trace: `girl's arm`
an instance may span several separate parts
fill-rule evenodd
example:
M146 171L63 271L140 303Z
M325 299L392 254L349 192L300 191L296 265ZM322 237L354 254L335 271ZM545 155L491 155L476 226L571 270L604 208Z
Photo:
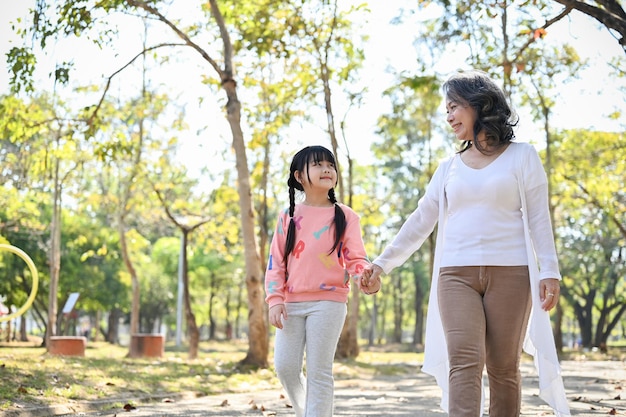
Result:
M284 304L284 291L286 279L286 272L283 260L285 248L288 217L285 212L281 212L278 218L277 224L270 247L270 252L265 277L265 286L266 296L265 300L270 307L280 304Z
M344 237L345 247L341 252L345 262L345 267L350 277L353 277L358 288L366 294L374 294L380 290L380 279L376 282L365 282L362 278L363 273L370 265L363 242L359 216L351 209L344 205L344 211L346 215L347 225Z

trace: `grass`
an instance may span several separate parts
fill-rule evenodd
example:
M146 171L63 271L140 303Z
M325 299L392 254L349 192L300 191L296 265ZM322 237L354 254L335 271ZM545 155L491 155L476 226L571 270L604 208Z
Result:
M0 412L17 406L22 407L37 405L47 406L75 401L120 400L118 406L138 398L162 398L187 393L198 396L255 390L278 389L280 385L272 368L255 370L241 368L238 363L246 356L247 344L240 342L201 342L198 359L189 361L186 350L172 345L166 346L164 358L126 359L128 348L100 342L88 342L85 357L62 357L48 355L38 342L0 344ZM335 361L334 373L337 380L344 380L369 376L398 376L418 372L424 355L405 345L387 345L369 349L363 348L356 359ZM569 352L562 355L562 360L575 360L583 358L589 360L625 359L624 348L618 348L606 354L595 352Z
M28 344L13 344L0 345L0 410L5 410L17 403L21 406L34 405L47 405L65 403L69 400L86 401L119 398L121 402L128 398L164 396L188 391L198 396L226 392L248 391L252 385L257 389L269 389L280 386L272 370L242 370L237 367L238 362L245 357L247 347L242 344L202 344L199 359L191 361L186 359L188 353L166 348L166 353L163 358L127 359L128 348L97 342L89 342L84 357L64 357L48 355L45 349Z

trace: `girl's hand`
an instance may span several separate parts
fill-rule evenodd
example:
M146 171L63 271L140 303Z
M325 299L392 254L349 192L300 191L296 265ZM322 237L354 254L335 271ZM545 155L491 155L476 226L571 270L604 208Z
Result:
M560 294L560 284L558 279L550 278L548 279L542 279L540 282L540 299L542 303L542 309L548 311L555 307L558 303L559 298Z
M376 277L375 279L371 279L371 277L368 281L368 285L365 284L362 276L361 290L364 294L369 295L376 294L374 293L380 292L379 291L381 287L381 281L380 277Z
M381 267L375 264L371 264L362 271L360 286L362 291L366 294L373 294L379 291L381 287L381 281L380 276L383 271Z
M278 304L270 307L269 312L269 320L270 324L277 328L283 329L282 318L287 319L287 312L284 304Z

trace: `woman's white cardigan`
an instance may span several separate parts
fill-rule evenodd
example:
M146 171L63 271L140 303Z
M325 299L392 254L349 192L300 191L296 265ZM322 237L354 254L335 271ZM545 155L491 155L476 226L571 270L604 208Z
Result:
M534 362L539 378L539 396L552 407L557 417L568 417L570 413L566 398L548 312L542 310L539 292L539 270L530 236L528 222L522 170L523 162L531 145L523 143L511 143L517 153L515 160L517 164L516 170L522 207L531 286L532 306L523 350L534 357ZM428 306L425 342L425 356L422 370L436 378L437 383L442 390L441 408L448 412L449 366L446 343L439 310L437 292L443 235L446 225L446 201L444 187L448 171L454 156L441 163L429 185L439 192L438 225L433 273ZM382 255L372 262L382 267L386 274L406 260L408 256L420 247L429 234L422 231L413 235L416 239L407 247L395 252L391 259Z

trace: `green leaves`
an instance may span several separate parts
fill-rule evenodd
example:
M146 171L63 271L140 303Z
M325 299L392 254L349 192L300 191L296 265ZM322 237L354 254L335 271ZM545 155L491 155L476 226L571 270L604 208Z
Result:
M12 93L16 93L23 91L29 93L34 91L33 78L32 78L37 62L36 56L30 49L23 47L13 47L7 55L7 61L10 71L10 84Z

